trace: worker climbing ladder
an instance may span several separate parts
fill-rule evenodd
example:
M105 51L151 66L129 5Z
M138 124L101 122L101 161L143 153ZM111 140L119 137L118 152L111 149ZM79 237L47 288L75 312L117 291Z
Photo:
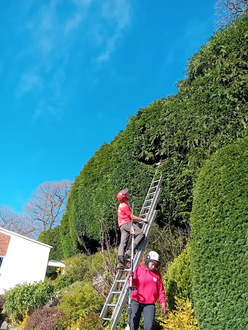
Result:
M118 270L114 281L106 300L101 312L100 317L107 321L112 321L111 330L115 329L118 323L121 314L127 300L128 295L130 288L128 281L128 275L131 269L121 269ZM154 177L149 188L144 202L140 212L139 217L147 219L148 222L141 222L141 228L145 235L144 239L141 242L138 246L137 251L133 259L132 269L134 269L138 266L140 262L149 238L151 228L156 216L156 208L159 196L161 191L162 176L157 181Z

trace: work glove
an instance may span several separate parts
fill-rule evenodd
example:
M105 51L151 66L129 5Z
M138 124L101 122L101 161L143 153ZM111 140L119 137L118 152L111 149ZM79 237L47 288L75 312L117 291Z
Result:
M145 218L141 220L144 222L147 223L150 222Z
M164 303L162 303L161 306L162 313L165 315L167 313L166 304Z

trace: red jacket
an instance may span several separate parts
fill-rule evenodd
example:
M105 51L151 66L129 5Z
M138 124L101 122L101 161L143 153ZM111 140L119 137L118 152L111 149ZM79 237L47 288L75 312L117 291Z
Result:
M132 285L137 287L137 290L133 290L132 293L131 298L141 303L148 304L154 304L158 299L162 305L162 303L166 303L165 293L161 275L158 271L153 272L149 270L142 264L134 270Z

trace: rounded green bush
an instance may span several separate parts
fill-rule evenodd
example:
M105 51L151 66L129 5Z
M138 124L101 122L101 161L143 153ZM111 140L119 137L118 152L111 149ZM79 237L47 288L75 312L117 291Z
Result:
M65 290L58 306L59 310L61 310L65 313L66 317L64 321L67 326L73 323L77 322L78 319L83 318L93 313L99 313L104 302L104 299L97 292L92 286L91 282L76 282L68 288L66 292Z
M172 310L175 308L175 297L181 298L186 300L186 299L191 297L191 293L192 287L190 272L190 245L188 244L184 250L171 264L168 271L164 277L166 296L169 309Z
M7 291L4 296L5 302L4 306L7 317L13 321L22 321L27 314L31 314L36 309L45 305L54 294L54 288L49 279L44 280L46 281L35 282L34 284L29 284L25 283L20 285L20 283L13 288Z
M191 238L193 295L196 314L200 328L206 330L219 330L248 329L248 248L247 244L248 224L248 139L245 138L220 150L208 160L201 171L195 188L191 220L192 230Z

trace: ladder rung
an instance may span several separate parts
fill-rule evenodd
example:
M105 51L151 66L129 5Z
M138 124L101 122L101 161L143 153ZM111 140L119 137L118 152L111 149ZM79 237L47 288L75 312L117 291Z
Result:
M114 307L118 304L107 304L108 307Z
M112 294L121 294L122 291L112 291Z
M111 321L113 319L109 318L103 318L103 320Z
M120 271L126 272L130 272L132 270L130 269L120 269Z
M116 280L117 283L125 283L126 280Z

